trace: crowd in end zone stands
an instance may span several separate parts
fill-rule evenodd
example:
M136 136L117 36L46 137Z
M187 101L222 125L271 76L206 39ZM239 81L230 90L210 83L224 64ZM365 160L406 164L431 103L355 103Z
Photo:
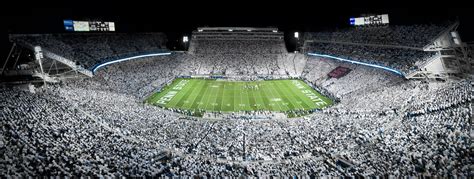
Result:
M421 66L431 59L439 56L439 52L406 49L396 48L392 48L371 46L351 45L344 44L326 43L319 43L315 42L308 44L308 52L314 53L328 55L350 60L363 62L371 64L379 65L384 67L388 67L400 71L404 75L408 74L415 71L420 70Z
M250 40L231 40L209 39L196 39L191 42L190 52L194 55L189 55L188 61L194 61L194 68L193 73L196 74L216 74L232 76L259 75L295 75L294 68L290 70L286 65L288 60L284 55L286 51L284 41L282 40L258 40L254 39Z
M163 52L166 47L164 44L166 37L163 33L144 33L136 34L114 33L79 34L75 33L71 34L46 34L24 35L12 35L10 38L15 42L21 45L32 46L41 46L43 50L47 50L53 53L59 54L63 57L74 61L84 68L90 69L96 65L117 58L132 56L138 54Z
M197 48L230 53L205 53L201 52L178 54L164 57L154 57L115 64L102 69L92 78L75 79L39 88L33 93L7 87L0 88L0 120L0 151L1 155L0 174L7 176L24 176L28 175L59 176L85 175L102 176L252 176L395 176L454 176L471 177L472 166L470 126L472 115L473 83L471 79L450 79L444 82L407 80L391 73L378 69L321 58L309 57L299 54L280 54L280 59L251 60L270 54L278 54L279 47L259 47L271 44L255 41L254 48L263 48L261 53L257 50L249 54L230 52L227 48L248 48L235 46L252 42L229 42L229 47L223 42L216 45L208 41L200 43ZM307 116L287 119L253 120L246 118L211 120L191 117L142 103L145 97L164 86L177 75L206 74L234 68L233 73L253 78L256 74L269 77L283 74L299 76L339 102L333 106ZM339 66L352 69L348 74L338 79L328 77L327 73ZM213 56L220 59L218 63L205 62L207 58ZM367 56L371 56L369 49Z
M391 46L404 46L421 48L429 43L439 34L455 23L451 22L446 22L441 24L429 24L407 25L391 25L386 27L368 28L352 28L326 32L308 32L303 36L308 40L314 40L334 42L344 42L362 44L393 45Z
M352 28L329 32L311 32L305 33L304 39L312 41L307 44L307 51L313 53L329 55L350 60L359 61L371 64L379 65L400 71L404 75L419 70L422 65L431 60L439 56L439 52L423 51L422 48L429 43L455 23L451 22L447 22L442 24L401 25L396 25L384 27L370 28Z

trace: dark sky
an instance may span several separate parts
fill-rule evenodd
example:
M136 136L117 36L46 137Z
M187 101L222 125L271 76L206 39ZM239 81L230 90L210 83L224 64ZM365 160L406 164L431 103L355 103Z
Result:
M2 26L10 32L30 32L35 33L42 32L46 33L57 32L64 32L63 27L62 20L66 19L83 20L91 19L108 20L116 22L118 30L123 32L136 31L188 31L194 29L198 26L257 26L261 27L274 26L278 27L283 30L289 29L310 30L319 30L327 28L344 27L348 26L348 18L357 16L368 13L375 14L389 13L391 24L405 24L438 22L453 19L460 18L461 22L470 23L472 20L474 8L419 8L359 8L357 7L332 9L303 7L296 9L289 7L270 8L254 7L242 9L237 8L229 9L210 8L206 9L193 9L174 7L161 10L155 6L127 7L108 7L96 6L86 7L38 8L25 8L22 13L14 13L2 12Z
M8 52L9 46L6 34L13 33L59 33L64 32L63 19L84 20L94 20L115 21L117 32L146 32L159 31L168 33L169 39L177 38L184 33L188 33L200 26L241 26L264 27L276 27L284 31L317 31L348 27L349 17L356 17L362 14L379 14L386 13L390 15L390 24L436 23L460 18L460 35L464 41L474 41L472 32L474 32L472 22L474 22L473 8L419 7L413 7L407 8L389 4L382 8L378 7L349 6L343 7L337 3L331 4L320 4L316 1L308 4L290 1L282 2L273 1L274 4L264 5L239 5L237 1L222 1L217 8L211 4L202 4L198 7L185 1L171 4L144 3L122 6L102 5L98 6L86 3L78 4L59 4L63 7L27 7L7 9L0 12L2 25L0 40L1 46L0 61L3 61Z

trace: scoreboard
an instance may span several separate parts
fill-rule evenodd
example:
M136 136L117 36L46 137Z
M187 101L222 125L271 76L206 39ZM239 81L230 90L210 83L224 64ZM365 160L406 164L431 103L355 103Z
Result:
M350 18L350 25L354 26L358 26L377 25L385 25L389 24L389 19L388 14L381 14L383 15L366 16L364 17Z
M103 32L110 31L115 31L115 23L113 22L93 21L80 21L68 20L64 20L64 27L66 31L86 32L89 31L105 31Z
M115 31L115 26L114 22L106 22L96 21L92 21L90 22L89 23L89 27L90 31Z

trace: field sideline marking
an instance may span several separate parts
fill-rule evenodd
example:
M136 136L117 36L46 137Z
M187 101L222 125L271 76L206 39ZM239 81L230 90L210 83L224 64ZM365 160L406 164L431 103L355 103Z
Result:
M324 108L334 103L331 99L314 89L304 81L291 79L281 80L251 81L221 81L210 79L176 78L176 81L165 87L166 89L160 92L156 92L146 100L153 104L168 108L210 112L211 111L233 112L244 111L256 111L263 110L267 111L284 112L302 109L308 111L308 110ZM176 91L177 93L170 101L163 105L158 105L157 102L160 98L171 91ZM325 102L318 106L313 100L303 93L304 90L308 90L319 100ZM184 79L188 81L184 86L180 85L181 89L175 90L176 85L183 83ZM259 90L255 89L245 88L245 85L252 86L258 86ZM273 100L278 98L282 100Z
M181 90L178 91L173 89L176 85L177 85L182 81L184 80L182 79L180 79L175 82L173 82L171 86L168 86L170 87L166 90L166 94L164 90L163 92L163 95L154 102L156 103L162 98L172 91L177 91L177 92L167 103L162 105L162 106L167 107L171 102L172 104L174 100ZM158 105L160 105L159 103Z
M274 88L273 87L274 84L272 80L268 81L273 85L269 86L269 89L271 90L269 90L272 96L272 98L275 98L275 96L273 92ZM274 102L278 105L279 111L284 111L280 104L278 102Z
M223 91L221 97L222 97L221 100L221 109L218 110L220 111L224 111L222 109L225 107L222 107L226 105L224 104L223 103L225 98L224 94L226 90L225 89L225 84L227 83L223 83L223 90L222 88Z
M206 84L206 91L204 92L203 97L207 97L206 96L208 93L207 89L212 88L210 90L212 94L213 88L210 87L209 83L207 86ZM210 95L208 95L206 101L204 110L207 111L207 107L209 103ZM212 85L214 81L211 81L211 85Z
M186 82L185 86L184 86L178 91L177 89L178 93L175 97L173 97L171 101L166 104L166 106L168 106L172 104L170 103L174 103L173 106L178 106L176 107L181 108L182 105L180 106L177 105L183 100L183 97L186 101L187 97L185 99L186 94L193 91L195 89L191 89L191 91L189 91L189 87L188 85L192 86L191 82L192 83L196 83L189 80L185 79L180 81L179 81L178 85L181 81L187 80L189 82ZM174 90L175 89L173 89L177 84L170 89ZM182 93L184 92L186 93L182 95L178 95Z
M235 107L236 107L235 103L237 99L235 96L235 86L237 85L233 84L233 85L232 89L233 87L232 92L233 98L234 100L232 105L233 111L236 111Z
M274 88L276 92L280 95L282 99L286 98L288 99L284 101L292 104L293 108L293 109L290 108L289 106L281 104L284 106L289 110L293 110L295 108L297 108L297 106L293 104L292 97L293 99L294 94L292 93L288 94L288 92L291 90L283 86L282 82L278 81L273 82L276 84L277 84ZM292 96L289 96L290 95Z
M195 89L197 89L197 92L200 92L205 85L206 83L206 81L202 81L198 81L198 83L196 83L197 87L200 87ZM194 104L196 99L198 98L199 94L194 93L194 97L195 96L190 104L190 106L188 108L191 110L196 110L192 108L193 104ZM200 82L204 83L202 84L200 84Z
M302 100L300 94L302 94L301 90L300 90L294 86L295 85L291 83L294 82L291 80L286 82L289 82L287 83L281 84L284 86L290 91L292 91L292 97L297 101L294 101L298 104L299 108L298 109L306 110L303 104L303 103L307 106L306 102L303 98ZM302 102L301 103L301 104L297 102L298 101Z
M289 110L293 110L299 107L303 108L303 106L298 103L297 103L298 102L293 100L297 94L291 93L291 96L289 96L286 92L285 94L281 94L281 95L286 97L288 100L288 102L292 104L293 107L294 108ZM280 84L276 87L285 87L285 89L284 90L288 92L293 91L287 86L285 86L285 85L287 81L283 81L279 82L276 82ZM296 102L297 105L295 105ZM281 91L281 88L280 89Z
M328 98L327 97L323 95L319 92L315 90L310 86L306 83L303 82L304 87L305 85L306 90L310 90L312 94L316 96L322 101L326 104L324 105L316 105L316 102L311 99L310 97L303 93L301 94L303 95L310 100L311 104L314 105L315 108L320 109L324 108L332 104L332 101L328 100Z
M307 86L304 84L301 85L305 88L301 90L302 89L297 88L293 82L293 81L289 81L292 83L290 84L287 83L283 85L287 86L292 91L296 94L295 97L296 98L300 101L301 101L302 105L301 105L303 110L308 110L312 108L313 108L312 106L316 107L312 101L306 96L303 94L302 90L307 90L314 91L313 89L308 89L309 86ZM306 100L310 100L310 104L309 106ZM301 81L295 80L297 82L301 84ZM306 105L309 109L305 109L304 105L305 107Z

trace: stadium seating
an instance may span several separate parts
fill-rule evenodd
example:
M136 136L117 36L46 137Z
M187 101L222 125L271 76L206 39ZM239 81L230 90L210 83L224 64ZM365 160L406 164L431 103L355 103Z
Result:
M438 52L417 50L404 49L398 48L392 48L371 46L349 45L345 44L323 43L319 43L316 42L308 44L307 50L312 53L322 54L329 55L350 60L364 62L370 64L379 65L384 67L388 67L400 71L404 75L405 75L420 69L420 66L429 60L437 55L439 55Z
M294 70L288 68L291 67L280 63L286 60L281 60L281 54L286 51L283 40L222 40L198 39L191 42L190 53L194 54L190 60L195 61L194 63L199 65L194 70L194 74L220 74L234 76L250 74L255 75L289 75L291 70L294 74Z
M459 176L465 178L471 176L470 128L473 92L471 79L449 79L445 82L408 80L387 71L318 57L287 53L282 40L244 40L201 39L192 41L189 52L118 63L99 70L92 78L71 79L39 88L33 94L17 88L0 87L0 119L2 126L0 132L1 174L5 176L127 176L132 177L155 176L183 177L206 176L256 177L269 176L285 177L302 176L387 176L391 177L414 176ZM296 77L307 82L337 102L334 106L305 116L286 119L251 119L232 114L225 118L209 120L189 116L142 103L147 96L164 87L177 76L199 75L217 74L255 80L259 75L269 79L276 77ZM130 34L78 36L61 34L57 35L21 36L16 38L18 43L40 44L49 50L75 60L87 67L91 67L102 59L131 53L164 49L162 34ZM312 43L309 48L314 51L364 60L396 68L408 73L411 67L434 54L421 51L382 47ZM350 32L316 33L310 38L324 38L352 42L420 46L445 26L421 25L412 27L400 26L385 29L357 30L356 34L369 32L380 35L346 36ZM350 73L339 78L329 78L327 73L339 66L351 69ZM265 112L255 112L259 116L273 115ZM417 37L409 31L424 33ZM408 33L407 39L397 36Z
M167 51L165 46L166 38L163 33L124 34L118 33L114 33L80 34L74 33L72 34L55 34L11 35L11 39L13 42L31 47L40 46L44 49L60 55L65 58L74 61L81 66L90 70L96 65L119 58L131 56L137 54L142 54L155 53Z
M304 34L305 39L310 40L333 42L343 42L363 44L370 44L385 45L400 46L421 48L431 42L438 35L449 27L454 22L446 22L441 24L429 24L407 25L391 25L387 27L379 28L353 28L327 32L309 32Z

